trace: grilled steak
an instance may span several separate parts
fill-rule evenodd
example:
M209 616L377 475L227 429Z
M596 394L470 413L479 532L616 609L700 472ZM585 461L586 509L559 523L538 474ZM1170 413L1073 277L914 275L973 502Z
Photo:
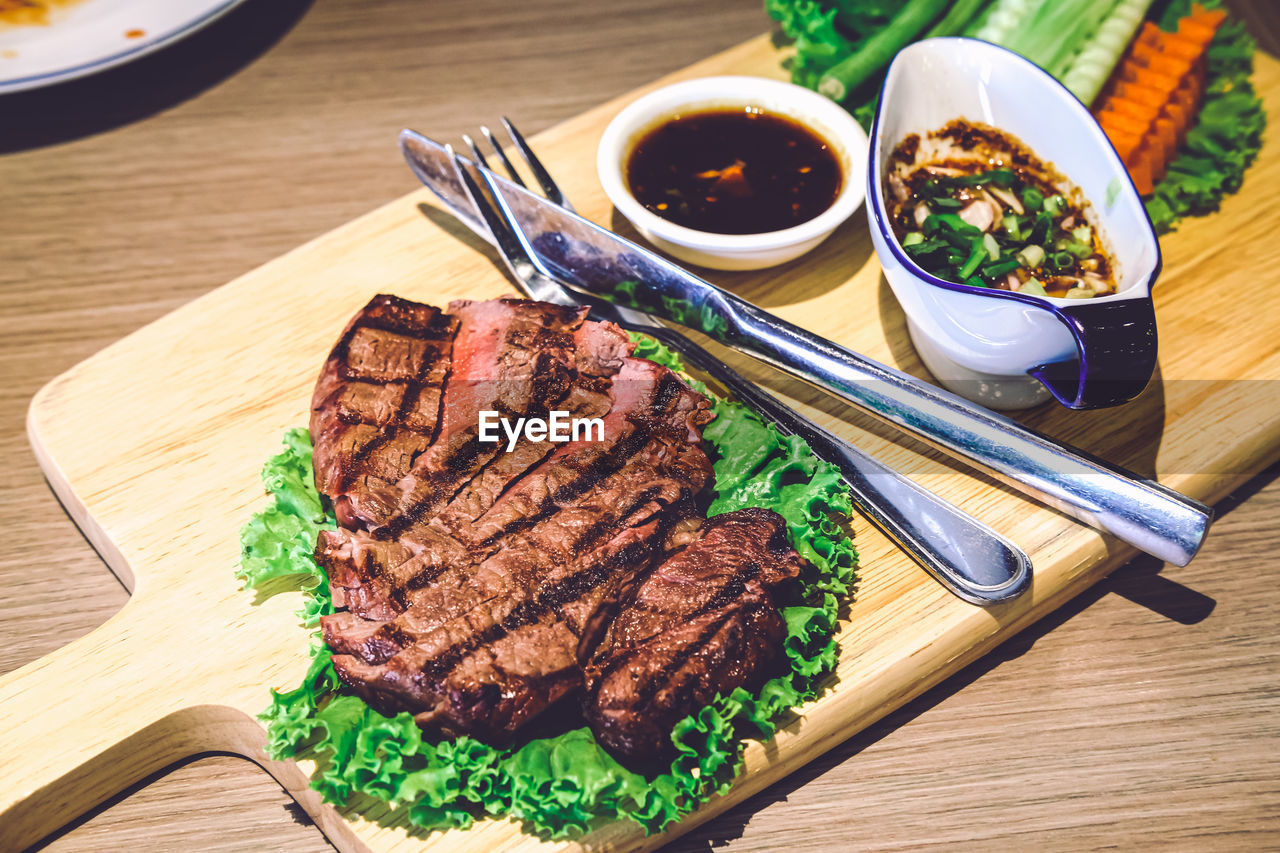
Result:
M752 508L718 515L706 521L698 538L651 573L617 615L584 672L587 689L584 711L598 741L622 758L645 762L668 757L673 749L669 736L675 723L710 702L714 696L758 681L780 650L785 628L774 593L800 575L801 559L787 542L784 519L772 511Z
M702 402L665 368L630 358L621 376L633 365L656 378L646 394L638 395L606 418L606 442L564 445L505 494L486 515L476 521L468 538L472 556L490 555L476 565L467 559L446 567L428 583L410 577L391 593L406 610L355 644L348 643L332 622L325 624L326 639L337 652L333 665L347 684L371 697L399 690L407 699L401 710L430 709L422 719L449 731L486 732L511 704L540 711L537 683L521 686L529 678L557 676L579 681L576 670L562 670L561 661L576 661L580 627L590 623L593 610L615 600L634 575L661 553L664 531L693 512L691 499L710 478L710 464L699 446L688 441L690 416L706 413ZM524 666L508 665L508 657L528 658L546 668L526 677ZM570 630L534 630L549 621ZM640 382L633 379L620 387L631 391ZM552 636L560 638L552 648L543 641ZM517 715L512 729L526 720ZM515 642L529 634L529 643Z
M589 673L602 731L631 732L618 722L626 697L612 687L615 672L642 672L660 690L630 697L638 714L659 713L653 732L705 695L746 683L778 644L779 617L768 591L795 572L781 526L743 511L750 523L713 520L705 527L695 501L714 476L701 444L701 428L710 420L709 403L665 367L630 356L630 340L616 325L587 321L586 310L513 299L451 303L447 312L390 296L377 296L350 322L324 367L314 395L311 425L318 488L331 499L341 526L322 534L315 550L341 611L322 620L323 634L342 682L384 713L408 711L429 730L504 740L546 708L583 687L584 666ZM522 440L513 447L479 440L479 412L495 411L505 418L546 417L552 409L603 421L605 435L559 443ZM687 686L696 669L685 659L672 666L652 637L637 646L646 621L636 615L661 593L673 618L715 626L707 638L687 638L688 658L704 661L705 689ZM706 575L691 604L681 605L672 581L695 569ZM619 754L628 755L640 735L615 736ZM653 630L675 644L678 631L667 625ZM758 575L740 574L746 558ZM724 543L738 554L719 554Z

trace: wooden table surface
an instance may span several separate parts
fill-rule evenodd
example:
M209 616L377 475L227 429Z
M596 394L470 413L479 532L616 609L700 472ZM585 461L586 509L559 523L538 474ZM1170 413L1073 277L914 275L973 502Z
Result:
M120 608L127 595L61 509L29 452L22 421L37 388L86 356L181 304L415 186L394 145L395 131L407 125L446 140L507 113L529 134L767 28L758 2L631 0L624 5L544 0L515 4L492 0L381 0L251 0L218 24L152 58L55 89L0 97L0 441L1 585L11 593L0 615L0 672L7 672L87 632ZM1263 474L1217 508L1221 516L1203 553L1185 569L1137 559L1069 606L798 773L673 844L675 850L985 849L1015 845L1049 849L1274 849L1280 845L1280 597L1273 582L1280 542L1280 467ZM172 769L49 839L47 850L330 850L329 845L264 771L240 759L207 755ZM1264 44L1279 49L1275 12L1262 0L1240 6Z

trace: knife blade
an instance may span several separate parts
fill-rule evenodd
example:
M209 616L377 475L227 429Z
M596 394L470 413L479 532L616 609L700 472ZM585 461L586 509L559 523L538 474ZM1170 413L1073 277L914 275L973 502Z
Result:
M1191 560L1202 543L1214 513L1206 505L1032 430L962 398L847 349L758 308L652 252L497 175L491 184L522 230L535 260L548 274L590 294L645 311L702 332L721 343L804 380L990 474L1038 500L1158 558L1182 566ZM457 200L457 208L470 209L470 203L443 146L411 130L401 133L401 147L413 172L441 198ZM487 229L473 214L459 217L487 240Z

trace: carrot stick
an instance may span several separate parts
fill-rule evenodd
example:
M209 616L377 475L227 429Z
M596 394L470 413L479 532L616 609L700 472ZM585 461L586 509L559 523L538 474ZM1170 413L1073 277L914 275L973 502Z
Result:
M1140 194L1147 195L1162 178L1185 136L1203 93L1208 45L1226 15L1222 10L1207 10L1196 2L1190 14L1179 19L1177 33L1165 32L1151 22L1144 22L1113 74L1105 95L1095 107L1094 115L1121 157Z
M1111 141L1122 161L1127 163L1132 157L1134 153L1140 146L1142 141L1140 136L1117 129L1105 129L1110 142Z

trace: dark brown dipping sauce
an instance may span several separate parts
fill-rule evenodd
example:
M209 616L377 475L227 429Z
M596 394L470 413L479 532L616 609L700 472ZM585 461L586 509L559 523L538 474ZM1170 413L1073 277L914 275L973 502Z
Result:
M645 135L632 150L624 171L632 194L648 210L665 219L701 231L725 234L755 234L781 230L809 221L829 208L841 190L843 177L839 159L825 140L798 122L754 108L709 110L677 116Z

